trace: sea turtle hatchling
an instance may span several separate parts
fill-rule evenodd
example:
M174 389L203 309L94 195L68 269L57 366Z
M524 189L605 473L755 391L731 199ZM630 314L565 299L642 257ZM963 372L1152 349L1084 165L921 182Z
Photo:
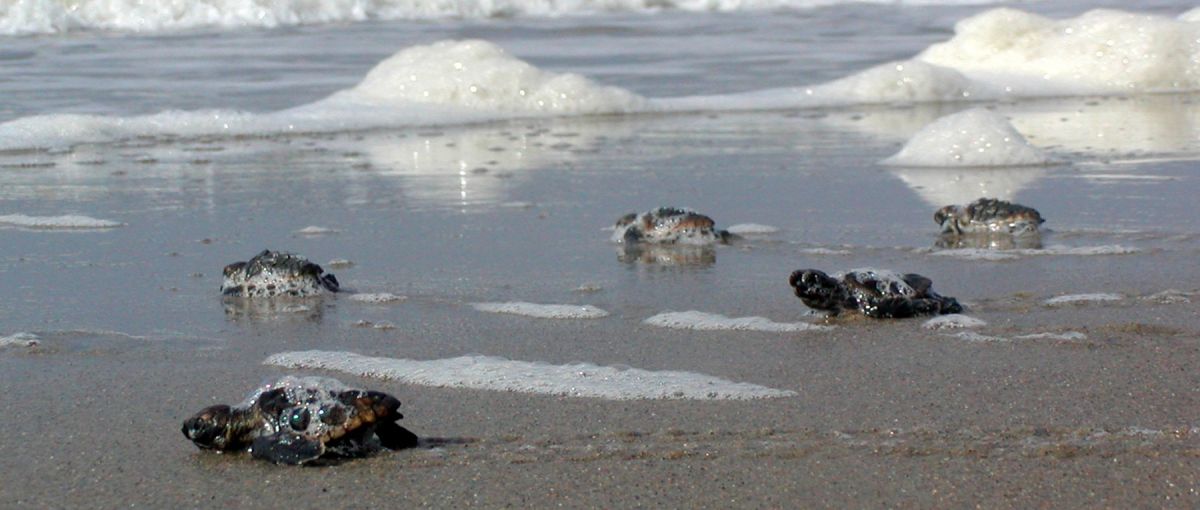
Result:
M236 451L249 448L253 457L281 464L319 463L366 456L385 448L393 450L417 446L417 436L395 422L403 417L398 411L400 403L395 397L381 392L350 388L335 379L320 377L299 377L285 376L274 383L258 388L242 406L215 405L204 409L183 422L182 433L201 449L220 451Z
M703 245L729 241L734 235L725 230L716 230L714 221L709 217L686 208L660 207L644 213L630 213L618 218L611 241L630 245L642 243L651 244L682 244Z
M245 262L236 262L225 266L223 272L224 278L221 287L222 294L227 296L260 297L289 296L304 297L338 291L340 285L334 275L325 273L320 266L294 254L265 250Z
M948 205L935 212L933 220L941 226L943 235L985 234L1004 233L1017 235L1036 234L1044 220L1038 211L1029 207L997 199L981 198L967 205Z
M903 318L924 315L959 313L964 309L955 298L942 296L932 291L932 280L917 274L901 274L886 270L872 269L858 269L830 275L815 269L793 271L788 282L805 305L815 309L824 310L836 315L843 310L856 310L869 317L876 318Z

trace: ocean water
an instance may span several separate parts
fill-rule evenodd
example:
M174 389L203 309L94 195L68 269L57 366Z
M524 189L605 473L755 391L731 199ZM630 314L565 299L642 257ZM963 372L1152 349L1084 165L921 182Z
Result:
M1050 2L766 0L678 1L184 1L0 0L0 360L0 381L32 395L39 373L64 386L120 370L131 388L214 386L222 395L180 393L180 416L286 372L366 378L397 391L513 392L563 400L736 400L771 417L804 399L807 425L824 430L820 415L854 427L973 425L977 415L874 414L888 401L949 399L931 384L909 394L895 378L928 369L1002 371L976 352L1013 340L989 353L1055 363L1082 355L1078 344L1104 349L1144 330L1111 323L1152 323L1188 333L1194 316L1200 228L1194 200L1200 189L1200 21L1188 2ZM786 280L794 269L846 270L862 266L920 273L966 305L969 315L937 322L826 320L795 299ZM301 302L222 301L221 268L266 248L300 253L336 275L347 293ZM940 245L934 210L987 195L1037 208L1047 220L1038 243ZM663 206L690 207L742 235L729 245L628 249L608 240L618 217ZM981 400L1004 424L1015 407L1044 422L1091 426L1089 411L1060 405L1061 416L1026 402ZM1153 425L1120 420L1147 415L1137 402L1108 408L1120 426L1174 426L1194 418L1168 405L1155 408ZM466 412L424 409L479 435L487 424ZM862 337L897 339L869 352L896 354L862 362ZM1075 389L1109 376L1085 359ZM126 403L171 424L176 418L146 402ZM843 381L843 371L863 375L868 397ZM531 426L518 417L504 427Z
M14 291L0 311L0 333L92 328L141 334L238 335L225 321L254 313L221 305L213 292L220 267L266 247L299 252L319 263L348 259L338 276L355 292L397 293L412 298L383 312L339 300L315 308L334 330L362 315L387 322L442 302L438 313L488 323L469 303L558 303L607 309L608 335L657 314L683 311L786 322L814 319L786 293L785 275L803 265L835 270L868 265L929 273L950 293L983 300L1008 293L1157 292L1172 286L1171 264L1198 249L1190 198L1197 185L1189 164L1200 152L1200 110L1192 93L1200 88L1200 29L1183 3L1150 3L1133 12L1091 1L980 5L976 2L615 4L569 3L492 5L194 2L172 15L112 3L47 1L10 4L0 13L5 41L0 119L0 218L0 270ZM1049 219L1044 246L935 248L933 209L992 195L1033 205ZM622 214L663 205L689 206L716 218L719 226L753 224L756 231L732 246L623 252L603 230ZM513 355L475 338L456 352ZM627 364L627 353L595 353Z

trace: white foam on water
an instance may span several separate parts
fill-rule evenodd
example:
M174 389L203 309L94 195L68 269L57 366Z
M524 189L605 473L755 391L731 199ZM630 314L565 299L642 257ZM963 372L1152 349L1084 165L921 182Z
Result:
M927 252L935 256L950 257L968 260L1001 261L1021 259L1020 255L1011 252L1007 250L996 250L980 248L961 248L959 249L941 249L937 250L923 249L917 250L923 252Z
M102 143L139 137L270 136L288 133L321 133L433 125L458 125L524 117L661 112L820 108L850 105L991 100L999 98L1200 91L1200 24L1173 18L1110 10L1095 10L1070 19L1054 20L1012 9L993 9L960 21L953 39L931 46L912 59L884 64L826 83L720 95L648 99L621 88L601 85L579 74L545 71L513 57L487 41L445 41L401 50L372 69L358 85L315 102L275 112L253 113L215 109L175 111L128 117L52 113L0 123L0 150L65 148L84 143ZM560 13L668 7L718 10L820 3L844 3L840 0L630 0L466 0L457 3L434 0L144 0L27 0L0 6L0 33L56 32L73 28L136 29L206 26L265 26L449 12L462 17L462 9L511 15L537 10ZM1038 164L1036 152L1000 134L982 154L971 155L975 165ZM931 161L904 164L945 164L944 158Z
M39 336L33 333L27 332L20 332L0 338L0 348L9 347L33 347L38 345L41 340Z
M717 331L797 332L814 331L828 331L833 327L816 325L804 322L784 323L775 322L759 316L731 318L723 315L703 312L693 310L681 312L664 312L645 319L644 323L655 326L674 329Z
M469 356L427 361L363 356L356 353L314 350L273 354L263 364L292 368L334 370L365 377L393 380L406 384L452 388L461 388L620 400L655 399L744 400L795 396L796 392L731 381L697 373L680 371L656 371L581 363L563 365L511 360L497 357Z
M340 231L330 228L312 225L314 226L308 226L298 230L294 231L294 234L305 236L315 236L331 234L339 232Z
M624 89L600 85L582 76L541 70L512 56L494 44L480 40L450 41L404 48L372 69L357 86L340 91L322 100L284 110L261 114L224 110L168 111L149 115L126 117L66 114L52 114L21 118L0 124L0 150L35 149L62 149L85 143L103 143L139 137L158 138L216 136L266 136L293 133L325 133L395 127L467 124L513 118L636 112L649 108L643 98Z
M964 331L946 335L970 342L977 343L1004 342L1010 341L1006 338L997 336L984 335L974 331Z
M898 153L882 161L881 164L892 166L937 167L986 167L1039 166L1053 163L1052 159L1026 141L1005 118L993 112L980 108L975 108L943 117L924 127L912 137Z
M349 300L366 303L379 304L393 303L407 300L407 297L384 292L386 293L357 293L347 296Z
M483 303L471 303L474 308L483 312L513 314L537 318L552 319L594 319L609 316L608 312L590 305L540 304L525 302L485 302Z
M937 316L926 321L922 324L922 328L934 330L950 329L973 328L985 326L987 323L980 319L961 314L948 314Z
M1197 90L1200 86L1200 25L1168 17L1102 9L1089 11L1074 18L1055 20L1014 9L1000 8L987 11L957 22L953 39L929 47L916 58L922 61L955 69L971 79L1014 96L1043 96L1174 92Z
M943 249L932 250L923 248L916 251L921 252L926 252L936 256L954 257L969 260L983 260L998 261L1019 259L1023 256L1094 256L1135 254L1142 252L1140 248L1117 245L1083 246L1074 247L1058 245L1037 249L1020 249L998 250L978 248Z
M1085 294L1075 294L1059 296L1045 300L1044 304L1051 306L1069 304L1073 304L1093 302L1100 302L1119 301L1123 299L1122 295L1110 293L1089 293Z
M458 18L504 18L516 16L551 17L619 12L652 13L664 10L707 12L748 11L770 9L804 9L849 3L968 5L991 3L995 0L546 0L321 0L20 0L0 3L0 34L44 34L91 30L147 33L204 28L272 27L379 20Z
M1019 340L1035 340L1042 339L1068 341L1080 341L1088 339L1087 335L1081 332L1071 331L1060 333L1054 333L1048 332L1028 334L1015 336L1012 338Z
M800 253L815 255L848 255L852 252L848 250L817 247L818 248L807 248L799 250Z
M457 106L488 111L530 113L583 114L634 112L644 108L645 99L621 88L599 85L578 74L544 71L512 56L496 45L482 40L462 41L442 41L429 45L412 47L399 52L375 66L357 86L333 96L380 104L419 103Z
M742 224L736 224L728 227L726 230L731 233L744 236L748 235L752 236L759 235L767 235L775 233L779 231L778 227L767 225L751 223L744 223Z
M77 230L102 229L109 229L124 226L124 223L78 215L44 216L30 216L22 214L0 215L0 226L9 226L32 229Z

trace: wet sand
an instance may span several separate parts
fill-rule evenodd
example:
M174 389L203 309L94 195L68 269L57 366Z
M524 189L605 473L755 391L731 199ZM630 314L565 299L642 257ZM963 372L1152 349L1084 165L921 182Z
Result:
M1200 485L1200 418L1197 414L1197 238L1192 201L1200 184L1187 160L1077 157L1074 165L964 174L1007 185L1016 199L1048 217L1046 247L1124 246L1132 250L1111 256L1026 253L1004 261L937 255L931 202L953 195L928 183L962 182L962 171L885 170L875 165L904 141L807 113L521 122L435 133L371 133L308 139L224 140L81 148L70 154L1 154L5 214L81 214L126 224L92 232L0 229L0 273L10 288L0 309L0 337L27 330L41 336L40 346L0 348L0 506L95 507L224 505L241 507L474 506L734 506L1068 507L1195 506ZM199 451L180 434L181 420L208 404L239 402L252 388L282 374L319 374L395 394L403 401L404 425L425 439L422 447L323 468L293 468ZM411 385L344 374L263 366L271 354L309 348L424 361L477 354L557 364L581 361L651 370L682 370L797 392L795 397L741 401L600 399ZM930 275L937 291L964 301L984 342L922 327L923 320L820 319L807 312L785 284L788 273L805 266L833 270L862 266L884 267ZM373 305L337 296L310 304L309 312L227 308L216 293L221 266L268 247L300 252L334 272L348 290L406 295L403 301ZM622 214L661 205L690 205L725 225L751 222L779 227L779 232L716 249L712 259L621 259L602 229ZM784 333L673 330L643 323L657 313L686 310L833 325L833 330ZM589 320L551 320L480 312L471 303L511 301L594 305L611 315ZM446 161L470 161L467 172L428 172L403 165L406 146L427 141L448 149ZM1048 306L1049 298L1085 293L1116 293L1118 300ZM1086 338L1015 338L1072 331ZM337 230L320 235L295 234L309 225ZM394 323L393 330L355 326L362 321ZM354 267L328 268L334 258L351 259ZM1140 176L1131 183L1089 175ZM1037 108L1075 110L1071 102Z

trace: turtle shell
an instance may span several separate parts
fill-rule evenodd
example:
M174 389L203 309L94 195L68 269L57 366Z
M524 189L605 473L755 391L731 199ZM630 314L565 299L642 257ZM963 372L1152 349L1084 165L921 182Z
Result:
M935 212L934 219L942 228L942 232L949 235L1003 233L1019 235L1037 233L1041 224L1045 221L1037 210L1026 206L998 199L981 198L967 205L948 205Z
M661 207L644 213L629 213L617 220L612 238L614 242L629 244L641 243L654 244L693 244L702 245L728 241L732 237L729 232L715 229L715 222L709 217L686 208Z
M228 264L223 271L222 294L227 296L260 297L288 296L299 297L313 296L326 292L336 292L340 287L335 275L325 273L320 266L294 254L264 250L247 261Z
M398 411L400 403L396 398L385 393L347 387L335 379L319 377L289 377L257 389L245 403L236 407L222 405L209 407L184 421L182 432L200 448L222 451L233 451L249 448L254 457L281 464L298 464L330 462L374 454L382 448L399 449L417 446L417 436L395 423L403 417Z
M815 309L824 310L836 315L844 310L856 311L873 318L902 318L923 315L958 313L962 311L962 307L955 298L941 296L932 290L932 281L928 278L915 273L902 274L887 270L873 269L857 269L831 275L815 269L793 271L789 279L789 284L805 305Z

